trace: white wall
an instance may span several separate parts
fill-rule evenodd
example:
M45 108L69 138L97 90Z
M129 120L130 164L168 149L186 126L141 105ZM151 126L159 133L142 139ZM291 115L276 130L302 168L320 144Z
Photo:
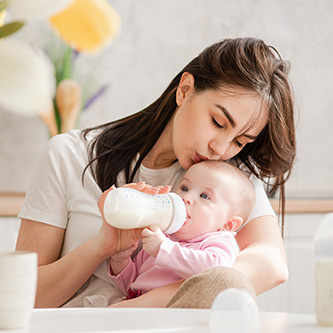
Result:
M289 272L289 278L287 282L259 296L258 301L260 309L266 311L303 313L314 313L315 309L315 260L314 249L315 249L313 237L317 230L320 223L325 214L287 214L285 222L285 233L284 240L287 256Z
M82 114L78 127L82 128L115 119L139 110L155 99L178 71L207 45L226 37L249 36L258 37L277 47L283 57L291 61L298 115L297 120L297 129L298 151L295 169L288 186L288 197L327 197L333 195L333 178L330 173L333 168L333 160L331 153L333 138L331 134L333 95L331 91L333 84L333 19L333 2L329 0L231 0L109 0L121 15L122 23L120 35L113 45L95 58L84 56L78 62L82 64L76 74L83 82L87 76L83 74L92 71L96 87L105 83L111 84L108 92L93 107ZM48 139L48 133L43 123L37 118L23 118L0 110L0 191L25 191L40 152ZM47 27L40 24L30 24L16 35L20 38L24 38L40 46L44 45L49 35Z

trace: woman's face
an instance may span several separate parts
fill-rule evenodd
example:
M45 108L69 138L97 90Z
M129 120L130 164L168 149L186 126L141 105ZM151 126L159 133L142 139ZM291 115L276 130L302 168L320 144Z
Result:
M176 100L178 106L172 121L172 143L174 152L180 164L184 169L188 169L192 165L203 160L227 160L238 154L244 147L248 143L253 142L267 123L268 115L267 109L262 107L262 98L258 95L250 91L240 88L232 88L222 91L207 90L199 93L195 93L193 76L188 73L184 73L178 88Z

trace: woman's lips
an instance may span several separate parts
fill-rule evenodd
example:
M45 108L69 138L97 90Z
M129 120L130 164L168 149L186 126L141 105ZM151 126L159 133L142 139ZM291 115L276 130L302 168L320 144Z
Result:
M197 153L196 153L193 159L194 163L197 163L203 161L208 160L208 158L204 156Z

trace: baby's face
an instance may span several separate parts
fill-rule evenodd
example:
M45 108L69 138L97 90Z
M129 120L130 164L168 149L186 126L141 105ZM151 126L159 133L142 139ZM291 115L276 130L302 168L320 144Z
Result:
M221 173L221 171L214 168L208 167L203 163L197 163L190 168L186 173L179 186L175 192L184 200L186 207L188 217L184 225L179 231L175 233L175 236L181 239L188 240L205 233L218 231L223 229L223 225L227 222L230 217L231 209L231 197L232 187L228 180L228 176Z

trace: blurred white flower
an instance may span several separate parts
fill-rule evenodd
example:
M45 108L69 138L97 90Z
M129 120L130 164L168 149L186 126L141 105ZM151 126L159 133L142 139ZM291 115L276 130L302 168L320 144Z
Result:
M7 0L7 7L9 11L14 15L16 20L45 20L54 15L60 12L70 5L74 0Z
M32 115L43 112L43 110L49 109L52 105L52 101L55 91L55 85L54 74L52 71L52 67L48 59L41 51L35 50L29 45L18 40L9 38L10 39L0 39L0 104L9 111L24 115Z
M24 115L38 115L46 123L51 136L61 132L67 131L75 125L81 110L87 107L105 91L105 87L101 88L83 104L81 98L81 85L71 77L72 56L81 52L91 52L95 53L111 43L118 34L120 25L120 16L107 0L8 0L0 1L0 106L9 111ZM55 33L68 45L68 49L59 65L59 59L55 59L54 64L40 51L35 50L25 43L13 39L5 40L4 39L20 30L28 21L42 20L49 22ZM16 20L5 24L6 11ZM61 89L57 89L60 85Z

